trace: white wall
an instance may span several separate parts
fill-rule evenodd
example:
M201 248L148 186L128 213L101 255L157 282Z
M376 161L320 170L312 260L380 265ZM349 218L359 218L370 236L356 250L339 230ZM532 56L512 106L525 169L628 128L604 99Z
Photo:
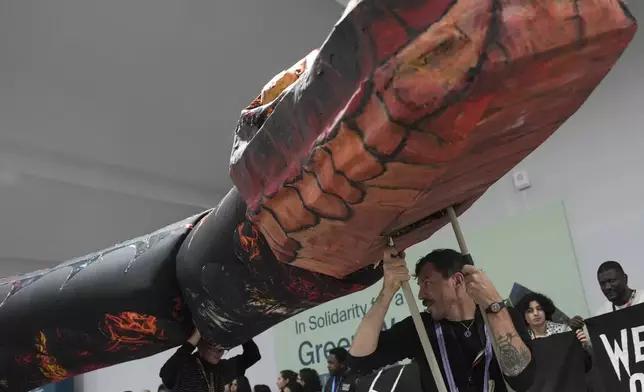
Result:
M48 180L26 175L21 175L8 184L0 181L0 277L6 268L9 273L22 272L13 268L37 269L44 265L50 265L92 252L149 232L189 216L201 210L195 207L152 200L140 197Z

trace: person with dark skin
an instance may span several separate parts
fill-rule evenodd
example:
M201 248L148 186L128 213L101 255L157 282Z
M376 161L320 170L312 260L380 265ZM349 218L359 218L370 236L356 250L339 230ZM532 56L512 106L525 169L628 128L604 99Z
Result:
M596 312L596 316L620 310L637 304L644 303L644 291L630 288L628 282L628 276L624 271L621 265L615 261L606 261L599 266L597 273L597 279L601 290L607 300ZM570 324L571 328L576 331L578 337L582 337L587 341L587 333L584 331L585 321L581 316L576 316L571 319Z
M226 385L236 378L244 376L245 371L261 359L261 355L258 346L251 340L243 344L243 354L227 359L221 359L225 351L221 347L213 346L202 340L199 331L195 330L184 345L164 364L160 371L160 376L164 385L174 392L223 392ZM192 353L196 348L198 353Z
M328 351L330 352L327 357L327 367L330 377L324 388L324 392L341 392L346 370L345 362L347 358L348 354L347 350L341 347L336 347Z
M438 249L421 258L416 264L415 273L420 287L419 298L428 310L421 315L445 381L452 391L470 392L488 390L503 392L507 391L505 382L516 392L527 391L532 384L535 374L535 366L530 347L531 340L522 316L514 309L506 307L499 293L486 275L458 252L451 249ZM411 316L395 324L387 330L381 331L384 319L393 298L403 283L409 280L410 276L404 254L394 249L387 249L383 255L384 277L383 286L375 303L362 320L354 336L347 365L351 372L365 373L408 358L416 360L420 367L423 390L430 391L435 389L435 384ZM498 353L492 352L492 338L497 342ZM481 312L487 312L489 325L485 325Z

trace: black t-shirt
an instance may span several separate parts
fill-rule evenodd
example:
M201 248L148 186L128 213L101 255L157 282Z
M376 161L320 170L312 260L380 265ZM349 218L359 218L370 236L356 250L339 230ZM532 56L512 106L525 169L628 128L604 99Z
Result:
M469 325L469 321L463 321L464 325L447 321L440 321L447 349L450 366L459 391L464 392L482 392L485 373L485 358L482 354L473 367L473 362L485 347L485 330L483 319L477 310L475 321L470 329L472 336L466 337L464 333ZM363 374L400 361L407 358L413 359L418 362L421 373L421 381L425 392L434 392L436 388L412 319L408 317L385 331L381 332L376 351L368 356L359 358L349 357L348 364L352 371ZM514 391L519 392L526 391L532 383L534 378L534 361L520 374L514 377L504 377L507 382ZM423 312L422 317L436 357L445 379L444 371L433 321L430 314ZM518 333L529 348L531 340L523 319L516 310L512 308L508 310ZM504 380L496 359L492 359L490 366L490 379L495 382L495 392L506 392Z
M462 322L442 321L441 324L446 340L449 340L458 346L457 354L460 354L461 358L458 360L465 365L471 364L470 368L471 372L468 376L468 382L469 386L474 388L473 391L477 390L481 387L476 385L474 381L480 377L475 377L476 372L481 365L484 372L485 361L484 352L485 342L485 338L484 334L479 333L479 329L475 323L475 320L467 320ZM465 333L469 330L470 334Z

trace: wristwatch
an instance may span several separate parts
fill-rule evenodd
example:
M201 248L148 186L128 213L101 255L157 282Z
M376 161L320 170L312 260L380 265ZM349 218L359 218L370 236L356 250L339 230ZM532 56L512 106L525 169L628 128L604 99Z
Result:
M499 312L503 309L507 307L505 303L506 302L494 302L486 309L486 313L488 313L495 314Z

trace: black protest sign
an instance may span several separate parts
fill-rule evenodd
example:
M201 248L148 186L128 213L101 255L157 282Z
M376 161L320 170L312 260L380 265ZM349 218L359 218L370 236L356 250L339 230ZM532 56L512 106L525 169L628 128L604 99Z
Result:
M634 392L644 392L644 304L640 304L586 320L586 324L590 335L595 356L595 364L600 372L606 389L615 392L625 391Z
M383 369L370 375L361 377L357 380L356 387L356 392L423 392L421 385L419 370L417 364L413 362L405 365L399 365Z
M590 357L572 331L549 336L549 337L531 340L532 353L536 368L533 384L527 392L584 392L588 391L586 380L586 372L590 370L591 364Z

